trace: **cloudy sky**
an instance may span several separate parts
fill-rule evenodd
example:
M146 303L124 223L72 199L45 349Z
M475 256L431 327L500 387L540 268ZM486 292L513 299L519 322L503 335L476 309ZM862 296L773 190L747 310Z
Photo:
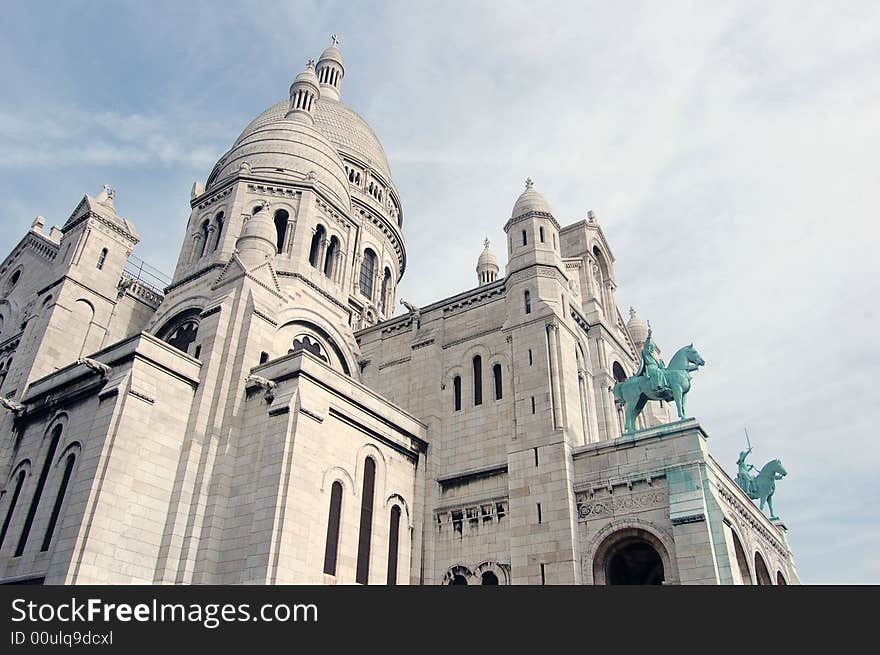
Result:
M136 254L170 273L188 214L189 193L252 117L286 96L291 79L339 33L346 62L342 98L369 121L384 144L404 206L409 263L399 294L422 305L475 286L474 264L486 235L504 261L502 226L529 175L564 225L595 211L614 250L620 308L637 307L667 353L692 340L709 364L698 373L688 408L710 432L710 450L732 471L745 426L749 426L756 465L779 456L790 473L777 487L776 510L787 523L800 574L805 582L880 582L880 482L880 350L877 346L880 194L880 5L876 3L543 2L159 2L8 2L0 42L0 191L4 200L0 249L7 253L38 214L61 226L86 191L94 195L106 182L118 189L116 209L136 223L143 239Z

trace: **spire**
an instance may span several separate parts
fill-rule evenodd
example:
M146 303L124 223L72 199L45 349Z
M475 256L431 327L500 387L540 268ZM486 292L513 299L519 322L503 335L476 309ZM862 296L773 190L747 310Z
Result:
M320 85L321 97L338 101L341 97L341 81L344 76L344 60L338 47L339 39L334 33L331 37L331 45L323 51L319 59L316 70Z
M313 59L309 59L305 70L297 76L290 88L290 106L285 118L310 125L314 125L314 105L320 94L318 79L315 73Z

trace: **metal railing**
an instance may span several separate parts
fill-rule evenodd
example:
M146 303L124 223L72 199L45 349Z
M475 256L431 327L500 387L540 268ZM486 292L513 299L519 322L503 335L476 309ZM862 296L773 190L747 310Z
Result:
M164 274L163 272L148 264L138 257L130 254L123 270L123 274L160 295L164 295L164 288L168 286L171 282L171 278Z

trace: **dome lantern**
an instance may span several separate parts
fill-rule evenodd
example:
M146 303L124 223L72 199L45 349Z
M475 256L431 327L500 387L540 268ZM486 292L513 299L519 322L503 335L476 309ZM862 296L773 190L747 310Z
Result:
M339 40L335 34L331 36L331 44L321 55L317 63L316 72L319 81L321 98L339 101L341 98L341 81L345 73L343 57L338 47Z
M497 257L490 249L490 243L488 237L484 241L484 248L478 259L476 270L478 277L478 285L484 285L493 282L497 279L500 268Z
M285 117L292 120L314 126L314 112L315 104L320 96L320 91L318 79L314 69L314 60L310 59L305 70L296 77L290 88L290 99L289 108Z

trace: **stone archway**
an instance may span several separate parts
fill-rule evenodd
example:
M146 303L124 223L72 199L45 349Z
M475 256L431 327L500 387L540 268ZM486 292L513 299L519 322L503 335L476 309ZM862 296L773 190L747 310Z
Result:
M671 578L669 553L659 538L651 532L640 528L628 527L613 532L604 538L595 552L592 563L593 583L601 585L659 585L667 582L667 577Z

